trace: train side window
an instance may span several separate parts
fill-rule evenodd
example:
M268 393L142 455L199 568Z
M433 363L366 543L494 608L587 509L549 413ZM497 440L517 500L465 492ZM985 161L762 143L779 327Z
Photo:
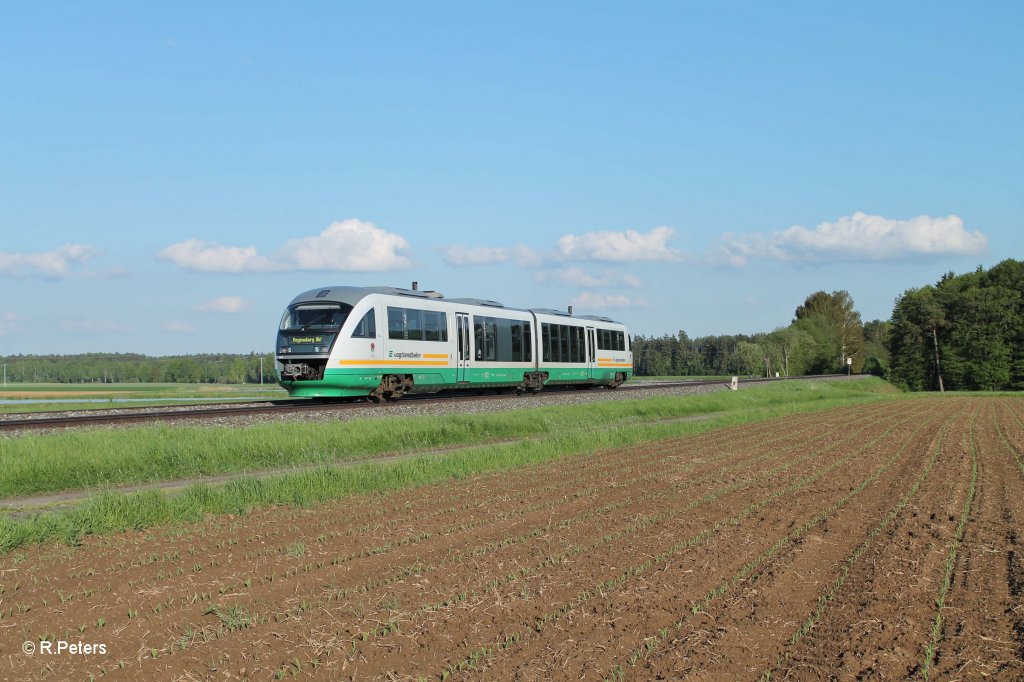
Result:
M393 339L439 341L444 342L448 341L447 315L443 312L406 308L397 308L388 306L387 310L388 320L389 338Z
M523 327L524 345L525 348L523 360L526 362L532 362L532 324L528 321L522 323Z
M507 359L499 356L498 326L501 321L496 318L484 316L474 316L474 335L476 343L476 360L493 361Z
M424 340L431 341L448 341L447 319L445 312L423 311Z
M520 322L512 320L510 329L511 335L511 361L518 362L522 360L522 326Z
M423 311L416 309L404 309L406 320L407 338L410 340L423 340L423 324L422 315Z
M400 308L387 307L389 339L407 339L404 310Z
M353 338L376 338L375 310L370 309L357 324L352 334Z
M476 360L484 360L485 356L487 343L485 318L473 315L473 322L475 346Z
M543 362L552 362L551 353L551 325L545 323L541 324L542 337L541 341L542 359Z
M485 359L489 361L494 361L498 359L497 354L498 349L497 328L497 319L489 317L485 319L485 334L487 345L485 352Z
M569 332L570 334L570 328L565 325L559 325L559 336L560 358L560 362L571 362Z

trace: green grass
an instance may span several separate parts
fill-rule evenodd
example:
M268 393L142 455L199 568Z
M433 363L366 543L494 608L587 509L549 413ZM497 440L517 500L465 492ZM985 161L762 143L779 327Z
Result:
M738 391L696 396L603 402L580 406L517 410L493 414L374 419L316 425L291 423L233 429L165 426L24 436L0 441L0 497L14 495L260 469L289 464L352 461L386 452L405 452L515 438L515 442L484 445L443 454L416 456L389 463L368 463L346 468L317 468L293 474L264 478L244 477L220 486L195 485L172 497L156 491L131 494L99 493L75 508L22 519L0 519L0 553L28 543L58 538L71 542L85 534L100 534L179 521L198 521L207 513L242 513L255 506L279 503L307 505L360 493L383 491L468 477L476 473L513 467L780 416L893 397L895 390L878 379L843 382L809 382L764 385ZM697 414L715 415L700 422L664 421Z

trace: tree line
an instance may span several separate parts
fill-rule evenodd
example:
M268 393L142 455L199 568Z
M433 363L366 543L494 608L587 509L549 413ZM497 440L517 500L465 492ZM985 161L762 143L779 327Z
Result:
M633 340L634 366L637 374L650 376L665 375L690 376L716 375L793 376L850 371L854 373L868 372L884 377L889 364L886 340L890 323L877 320L863 323L848 291L840 290L830 293L819 291L811 294L795 311L793 320L789 325L766 333L703 336L691 339L684 331L659 337L636 336Z
M937 283L909 289L896 299L890 319L862 322L848 291L814 292L796 309L791 324L771 332L691 338L683 331L659 337L636 336L632 344L637 375L802 375L850 371L878 375L907 390L1024 390L1024 263L1009 258L988 270L981 267L964 274L944 273Z
M272 384L276 382L273 354L247 354L207 354L157 357L127 353L94 353L75 355L16 355L0 357L0 363L5 364L7 381L11 383L196 383L261 384L261 356L262 360L262 383Z
M912 390L1024 390L1024 262L1008 259L986 271L980 267L973 272L960 275L946 273L934 284L908 290L896 300L891 322L890 347L892 365L888 377L894 384Z

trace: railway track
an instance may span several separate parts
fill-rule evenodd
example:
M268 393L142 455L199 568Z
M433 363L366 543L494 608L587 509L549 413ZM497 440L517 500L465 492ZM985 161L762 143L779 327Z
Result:
M225 404L188 409L151 409L147 411L98 409L79 411L72 415L40 416L25 418L0 419L0 431L72 428L92 425L131 424L166 421L211 419L240 416L339 411L348 410L385 409L397 403L376 404L364 401L354 402L321 402L305 399L292 399L254 404ZM653 381L636 382L618 387L619 392L645 391L730 384L727 377L705 380ZM416 401L438 401L463 402L478 400L480 396L475 393L454 393L411 395L401 398L401 404ZM770 382L846 378L846 375L816 375L784 378L759 378L741 379L740 383L745 385ZM577 390L570 386L545 389L530 398L541 398L545 395ZM488 393L487 398L525 399L514 394L498 394Z

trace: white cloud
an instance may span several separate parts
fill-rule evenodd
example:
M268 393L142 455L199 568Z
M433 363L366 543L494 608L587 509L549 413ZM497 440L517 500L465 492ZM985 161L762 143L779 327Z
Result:
M21 327L20 322L21 320L18 315L12 312L7 312L0 316L0 336L14 333L20 331Z
M168 246L158 254L161 259L170 261L186 269L203 272L238 273L243 272L284 270L270 259L259 255L255 246L239 247L228 247L215 242L205 242L194 238Z
M582 235L565 235L558 240L555 255L556 259L565 260L614 262L665 261L679 260L682 254L668 245L668 241L675 237L676 231L670 227L663 226L654 228L645 234L632 229L623 232L609 231L588 232Z
M539 272L534 275L534 280L541 284L555 284L587 288L610 287L624 287L637 288L642 286L641 281L635 276L626 274L622 275L610 270L604 270L600 272L591 272L585 269L577 267L570 267L565 269L544 271Z
M877 261L898 260L942 255L973 256L987 253L988 239L981 231L966 232L962 219L954 215L943 218L920 216L907 220L896 220L858 212L833 222L823 222L813 229L797 226L773 232L738 235L730 233L723 236L719 245L708 256L712 263L742 268L750 259L767 259L797 262Z
M291 239L270 256L260 255L255 246L224 246L218 243L192 239L170 245L161 251L158 256L188 270L229 273L309 270L314 271L342 271L375 272L404 269L411 265L411 260L400 252L409 248L411 244L403 237L377 227L372 223L351 219L332 224L316 236Z
M608 309L623 309L644 308L648 306L647 302L641 299L635 300L623 295L600 294L591 292L585 292L571 300L576 312L584 312L589 309L603 310Z
M196 331L194 326L184 323L176 321L170 321L172 322L167 322L162 325L163 329L166 331L174 333L192 333Z
M453 266L476 265L484 265L513 262L523 267L527 267L540 265L544 259L542 255L527 246L519 245L508 247L472 247L460 245L455 245L444 248L444 261Z
M198 304L194 309L201 312L226 313L231 314L245 311L250 308L250 302L238 296L223 296Z
M69 276L72 266L85 263L90 259L98 255L99 251L91 246L80 244L66 244L58 248L50 251L37 253L8 253L0 252L0 275L15 276L39 276L47 278L59 278Z
M452 245L444 248L445 260L450 266L489 265L490 264L514 262L523 267L538 267L551 262L579 261L578 262L628 263L628 262L675 261L683 257L682 253L667 244L677 233L672 227L656 227L645 234L635 230L626 231L594 231L574 236L572 233L559 238L553 249L545 253L524 245L510 247L473 247L474 246ZM628 283L624 277L622 280L628 286L639 286L639 284ZM628 282L639 282L633 277Z
M400 235L387 232L372 223L351 219L334 223L317 236L289 240L276 256L277 261L289 264L289 269L300 270L322 270L375 272L405 269L411 265L411 260L398 252L410 248L409 242Z

